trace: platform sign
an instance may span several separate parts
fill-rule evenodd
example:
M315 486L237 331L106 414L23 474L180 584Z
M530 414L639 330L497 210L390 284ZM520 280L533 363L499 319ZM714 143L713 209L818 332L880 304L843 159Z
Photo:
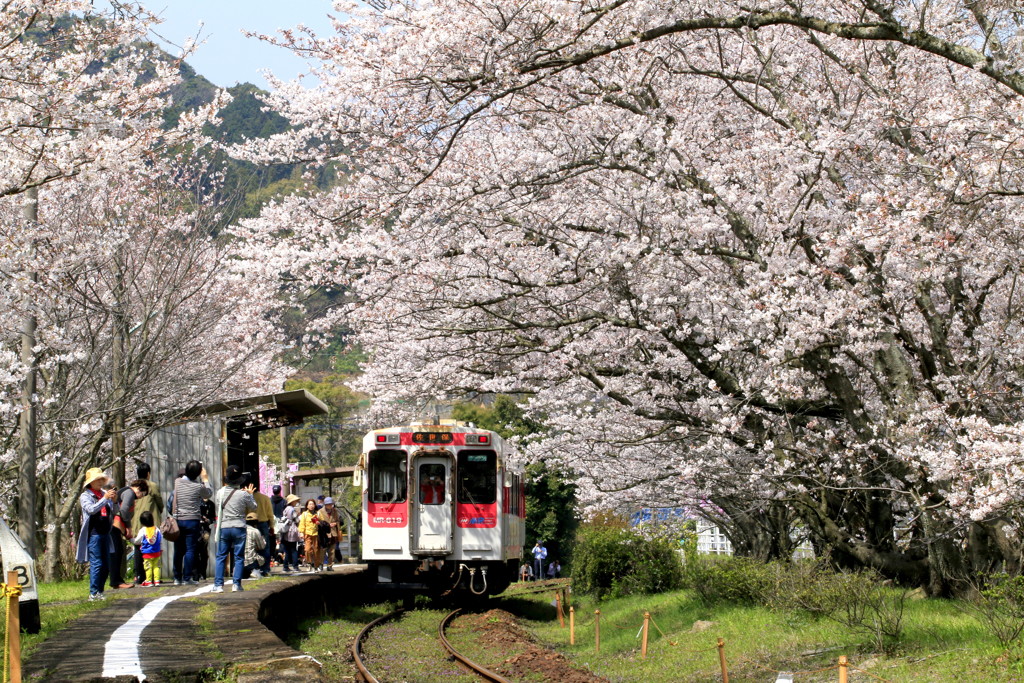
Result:
M38 600L38 596L35 575L35 561L28 552L23 542L10 528L4 520L0 517L0 553L2 553L4 576L9 572L15 572L18 577L18 583L22 590L20 601Z
M19 606L21 630L30 633L39 633L41 626L35 567L35 561L27 550L22 540L11 530L6 521L0 518L0 553L3 559L4 581L9 572L14 572L18 578L18 583L22 590L19 600Z

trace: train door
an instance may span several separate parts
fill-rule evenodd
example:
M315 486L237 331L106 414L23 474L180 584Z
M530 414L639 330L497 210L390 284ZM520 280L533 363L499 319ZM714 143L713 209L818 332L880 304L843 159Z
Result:
M431 456L415 458L416 514L413 549L413 553L447 554L453 552L451 488L449 484L450 459L445 457Z

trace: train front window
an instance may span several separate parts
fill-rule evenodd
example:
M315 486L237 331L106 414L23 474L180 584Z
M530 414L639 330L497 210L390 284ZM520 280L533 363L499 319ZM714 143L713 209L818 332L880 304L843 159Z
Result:
M419 503L428 505L438 505L444 503L445 497L445 465L438 463L420 464L419 471L420 490Z
M458 455L458 499L459 503L480 504L493 504L496 500L497 479L496 456L494 451L461 451Z
M406 454L402 451L389 451L377 450L370 453L369 476L370 485L369 500L374 503L389 503L404 502L406 498Z

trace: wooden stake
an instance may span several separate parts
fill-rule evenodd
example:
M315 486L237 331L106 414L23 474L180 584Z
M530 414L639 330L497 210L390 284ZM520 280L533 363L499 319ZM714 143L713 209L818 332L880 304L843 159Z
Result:
M600 609L595 610L595 652L600 653Z
M642 630L642 642L641 653L642 659L646 659L648 646L650 616L649 612L644 612L644 620Z
M848 683L848 663L847 656L844 655L839 657L839 679L840 683Z
M723 683L729 683L728 673L726 659L724 648L725 646L724 641L721 637L717 638L719 654Z
M555 592L555 597L557 614L559 621L560 627L565 627L564 612L563 614L561 595L561 590Z
M10 683L22 683L21 668L20 631L19 597L11 594L8 598L8 611L6 624L9 649L8 653L10 665ZM7 574L7 586L18 586L18 573L10 570Z
M569 611L570 633L570 645L575 645L575 611L573 606L569 606Z

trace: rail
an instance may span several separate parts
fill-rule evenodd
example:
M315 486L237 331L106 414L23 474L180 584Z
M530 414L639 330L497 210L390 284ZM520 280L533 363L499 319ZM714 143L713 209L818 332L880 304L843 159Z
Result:
M487 681L494 683L512 683L502 676L479 665L458 652L451 644L445 635L445 631L450 621L461 612L461 608L451 612L442 619L439 625L438 633L442 643L451 656Z
M384 615L370 622L360 631L352 645L352 650L354 662L360 675L365 683L381 683L378 679L372 675L366 667L362 657L362 644L368 634L378 625L397 617L402 614L405 610L401 608L390 613Z

